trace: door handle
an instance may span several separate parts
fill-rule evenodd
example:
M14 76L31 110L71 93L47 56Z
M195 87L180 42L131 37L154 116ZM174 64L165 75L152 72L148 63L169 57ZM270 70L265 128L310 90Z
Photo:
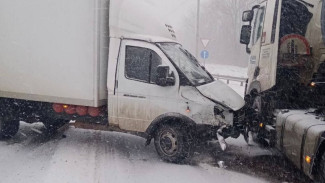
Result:
M257 66L255 69L254 74L255 79L260 73L260 68Z
M125 94L122 96L133 98L139 98L144 99L147 97L143 96L140 96L127 94Z

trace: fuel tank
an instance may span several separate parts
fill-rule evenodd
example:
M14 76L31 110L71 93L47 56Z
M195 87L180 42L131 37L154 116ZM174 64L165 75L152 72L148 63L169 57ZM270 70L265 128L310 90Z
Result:
M313 178L311 173L312 171L313 159L314 161L320 142L320 138L325 130L325 123L324 119L318 116L311 112L304 110L281 110L276 116L276 124L277 140L276 147L291 161L300 169L306 174L312 178ZM311 157L312 161L308 163L305 160L306 156Z

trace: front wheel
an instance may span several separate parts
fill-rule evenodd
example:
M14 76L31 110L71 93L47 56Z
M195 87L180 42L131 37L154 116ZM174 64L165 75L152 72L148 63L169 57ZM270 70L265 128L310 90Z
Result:
M263 134L261 131L263 130L259 125L263 120L263 103L262 96L255 94L255 97L254 95L251 101L250 99L250 105L251 111L249 112L253 113L249 115L253 116L249 119L252 121L246 125L243 135L245 140L249 145L251 140L256 143L261 143L264 135Z
M161 125L157 130L155 134L154 142L156 150L160 157L165 161L175 163L181 163L185 160L191 157L193 144L191 141L191 136L190 132L186 132L184 128L183 130L180 125Z
M0 119L0 138L11 138L16 135L19 129L19 126L20 124L18 120L10 120L6 121L2 119Z

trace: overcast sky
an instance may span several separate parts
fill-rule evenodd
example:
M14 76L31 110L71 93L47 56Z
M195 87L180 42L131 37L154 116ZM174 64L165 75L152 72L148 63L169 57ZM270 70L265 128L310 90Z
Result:
M205 60L206 64L215 64L234 65L243 67L247 67L248 59L245 49L245 46L239 44L239 35L241 24L241 12L245 9L246 1L238 0L201 0L200 12L200 38L211 40L206 48L204 48L203 44L199 43L199 52L206 49L209 53L209 58ZM197 0L147 0L155 6L161 7L169 17L170 25L171 23L176 31L177 39L189 50L196 56L196 30ZM202 63L204 60L199 56L198 58Z

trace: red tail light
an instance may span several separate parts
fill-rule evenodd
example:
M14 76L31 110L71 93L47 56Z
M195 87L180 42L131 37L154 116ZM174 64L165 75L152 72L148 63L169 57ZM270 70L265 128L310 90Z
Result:
M69 107L65 108L65 111L66 113L71 115L76 113L76 106L70 105L72 106L67 106Z
M82 106L77 106L76 111L78 115L83 116L87 115L88 111L88 107Z
M61 113L65 110L64 109L62 104L53 104L52 106L53 110L57 113Z
M100 112L100 108L90 107L88 109L88 114L93 117L95 117L99 116Z

